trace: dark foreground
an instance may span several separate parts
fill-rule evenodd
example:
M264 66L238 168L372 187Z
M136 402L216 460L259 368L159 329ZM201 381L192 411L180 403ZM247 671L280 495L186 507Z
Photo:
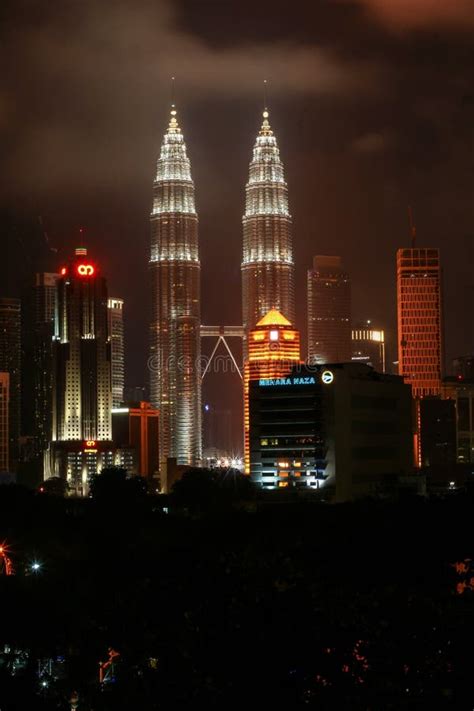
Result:
M264 505L253 512L213 511L196 516L161 512L158 498L76 502L2 486L0 490L0 540L8 541L16 575L0 577L0 710L71 709L71 693L77 691L80 711L198 708L261 708L374 709L473 708L474 593L471 589L470 558L474 556L474 504L466 497L431 502L413 501L396 504L364 503L340 506L301 504ZM105 682L99 685L99 662L107 660L110 647L120 655L104 670ZM41 571L31 572L31 561L41 561Z

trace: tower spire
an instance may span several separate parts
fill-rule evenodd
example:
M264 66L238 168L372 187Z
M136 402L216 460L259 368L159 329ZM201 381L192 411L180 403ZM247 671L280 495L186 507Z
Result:
M291 233L291 218L288 205L288 192L276 138L270 126L268 110L265 106L263 113L263 121L254 145L253 155L249 168L249 176L246 188L245 211L243 218L243 258L242 262L243 310L243 326L247 334L270 309L275 308L292 322L294 318L294 269ZM244 341L244 357L246 357L246 345Z

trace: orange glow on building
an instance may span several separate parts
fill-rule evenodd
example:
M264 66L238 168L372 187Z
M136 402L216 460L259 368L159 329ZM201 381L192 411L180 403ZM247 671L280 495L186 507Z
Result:
M300 334L285 317L279 311L272 309L265 315L249 333L247 346L248 350L248 356L244 366L244 433L245 473L250 474L249 433L249 383L254 380L278 378L287 374L294 365L301 363L300 342Z
M443 346L442 329L441 272L439 250L434 248L412 248L399 249L397 253L397 296L399 373L412 388L413 398L441 395L442 361Z

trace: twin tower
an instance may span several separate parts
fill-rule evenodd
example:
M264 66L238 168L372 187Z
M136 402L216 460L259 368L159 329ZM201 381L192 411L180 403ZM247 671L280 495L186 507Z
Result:
M201 421L201 325L198 223L190 164L183 135L173 105L169 124L162 143L153 188L153 204L151 214L151 238L150 265L152 296L152 309L150 329L150 393L152 404L160 409L160 458L175 457L179 464L197 465L202 457ZM276 308L290 320L294 321L294 268L287 186L276 140L269 123L269 114L265 109L261 127L256 139L246 187L245 212L243 220L242 299L242 318L245 354L247 332L272 308Z

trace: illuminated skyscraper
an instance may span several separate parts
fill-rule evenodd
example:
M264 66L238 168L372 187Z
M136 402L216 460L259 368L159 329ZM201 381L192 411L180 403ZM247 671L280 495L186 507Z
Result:
M307 294L308 336L308 362L318 364L344 362L350 362L352 354L351 333L351 287L348 274L344 271L341 258L337 256L314 256L313 269L308 271Z
M101 442L111 443L111 416L112 398L110 344L108 332L107 289L106 281L97 264L89 259L86 248L76 249L75 258L67 265L62 267L57 284L57 299L53 348L53 398L52 443L46 475L66 477L75 494L86 494L90 475L96 470L96 455ZM94 463L86 462L88 455L93 455Z
M0 372L9 372L9 467L11 471L15 470L19 454L20 419L21 401L21 380L20 376L21 364L21 303L19 299L11 298L0 298Z
M152 291L152 310L150 356L150 399L160 412L160 454L161 458L176 457L179 464L197 464L202 457L201 430L200 316L200 267L198 247L198 221L194 199L194 189L186 147L173 106L169 124L161 146L153 189L153 205L151 215L151 241L150 264Z
M295 317L294 298L294 268L291 233L291 217L288 206L288 192L276 139L270 127L267 109L263 113L263 122L253 150L253 156L249 169L249 178L246 188L245 213L243 219L242 303L243 313L243 325L246 335L266 313L272 309L276 309L287 316L292 323Z
M120 407L124 399L124 373L125 369L124 358L124 333L123 310L124 303L123 299L113 297L108 299L108 329L111 346L112 391L113 405L114 408Z
M443 350L442 325L441 266L438 248L400 248L397 253L398 356L399 362L399 373L412 387L413 397L440 395L441 389Z
M248 338L248 354L244 364L244 438L245 460L245 472L249 474L249 382L264 379L277 379L287 374L291 368L301 362L300 347L300 333L292 325L279 311L272 309L264 316L250 332Z

